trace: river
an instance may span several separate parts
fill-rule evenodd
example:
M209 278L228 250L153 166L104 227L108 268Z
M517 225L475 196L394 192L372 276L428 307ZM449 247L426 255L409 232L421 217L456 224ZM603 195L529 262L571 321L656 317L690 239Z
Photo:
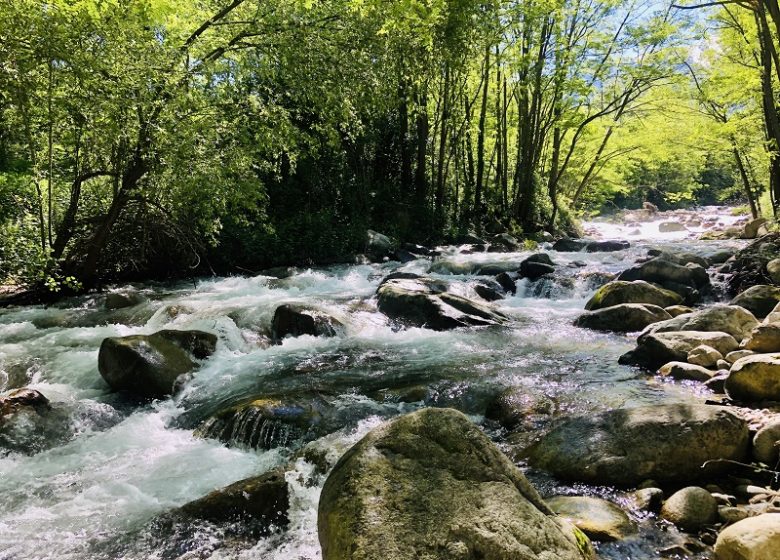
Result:
M313 466L294 453L303 444L293 440L271 450L242 449L194 436L191 428L213 411L250 396L272 395L289 398L316 398L326 411L320 433L306 445L336 456L385 419L426 406L455 407L482 424L487 401L504 388L523 385L552 397L559 415L653 403L696 400L707 395L700 385L659 381L617 362L618 356L631 348L634 337L585 331L571 325L598 285L598 273L616 273L628 267L651 247L679 248L704 254L741 247L741 241L695 241L685 232L658 234L658 222L647 222L636 228L593 222L584 224L593 237L630 239L631 249L613 253L558 253L543 244L538 250L549 252L565 280L558 283L519 281L518 293L494 304L512 319L510 328L483 328L438 332L422 329L395 330L377 310L373 296L383 276L398 270L428 274L457 282L464 295L473 295L473 270L488 263L519 262L532 252L466 254L453 247L435 260L303 269L283 280L266 276L211 278L172 285L136 285L147 301L127 309L104 311L102 295L83 297L51 305L0 309L0 390L28 385L46 394L59 413L56 425L33 437L34 454L6 453L0 461L0 559L231 558L274 560L320 559L315 512L323 477L312 474ZM150 519L234 481L289 463L295 461L286 474L293 490L289 529L239 551L224 544L219 528L201 529L190 542L192 551L179 556L145 536ZM162 328L207 330L220 336L217 349L177 397L140 406L111 393L97 371L98 346L105 337L157 331ZM331 338L298 337L270 346L266 337L275 308L282 303L315 303L346 322L346 334ZM638 539L599 547L600 558L657 558L656 549L681 539L674 531L660 531L646 519ZM574 489L532 472L531 477L544 493ZM484 421L485 430L509 452L513 445L497 427ZM611 489L579 487L578 492L621 498ZM726 222L733 218L721 210L701 210Z

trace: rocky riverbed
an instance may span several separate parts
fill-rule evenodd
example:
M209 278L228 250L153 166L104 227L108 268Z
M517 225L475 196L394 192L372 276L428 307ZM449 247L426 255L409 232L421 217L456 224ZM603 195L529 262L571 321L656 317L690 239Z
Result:
M131 559L152 558L339 559L408 558L497 559L662 558L774 559L780 557L780 495L777 476L780 407L780 239L761 225L713 208L661 215L650 209L616 223L586 223L587 238L521 242L506 234L440 247L399 246L372 232L358 264L316 269L276 269L259 276L205 279L190 284L117 286L109 292L43 306L9 307L0 311L0 558Z

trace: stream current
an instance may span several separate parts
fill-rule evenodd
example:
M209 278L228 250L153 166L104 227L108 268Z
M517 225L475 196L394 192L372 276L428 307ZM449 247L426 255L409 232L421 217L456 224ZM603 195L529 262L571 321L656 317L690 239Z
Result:
M100 295L69 300L50 307L34 306L0 309L0 391L26 385L44 393L58 412L57 425L32 441L37 453L6 452L0 456L0 559L227 558L274 560L320 560L317 536L317 503L324 477L296 452L304 445L334 458L386 419L427 406L458 408L482 426L510 455L514 441L484 417L488 401L505 388L520 386L546 394L555 404L555 415L579 414L619 407L704 399L708 393L700 385L659 381L633 368L617 364L618 357L633 346L634 336L594 333L571 325L599 284L599 274L624 271L652 247L709 254L742 246L742 241L695 241L685 232L658 234L658 222L647 222L639 230L605 223L585 224L594 238L630 240L632 248L614 253L561 253L539 246L555 260L559 280L519 281L517 294L493 304L512 319L508 328L473 328L442 332L395 328L377 311L374 295L382 277L396 271L417 272L453 282L456 291L473 298L474 272L486 264L519 263L532 252L468 254L453 246L434 260L302 269L283 279L266 276L202 279L182 284L134 286L147 300L129 308L106 312ZM219 526L195 529L186 550L173 550L148 537L151 519L235 481L267 471L285 464L291 489L290 526L285 530L238 549L226 542ZM217 352L201 364L193 379L174 398L143 404L130 402L110 391L97 370L98 347L105 337L152 333L163 328L205 330L219 335ZM192 428L218 410L245 399L265 396L291 400L314 399L324 410L316 432L304 441L278 427L249 423L241 429L267 431L256 436L277 443L272 449L249 449L195 436ZM332 338L297 337L270 346L266 338L275 308L287 302L319 306L345 322L346 333ZM673 530L663 531L635 511L641 524L640 536L621 543L599 546L599 557L641 560L660 557L656 551L683 538ZM533 471L529 476L544 495L564 492L622 498L612 489L564 485ZM703 209L702 215L714 214L727 224L732 218L722 210ZM534 437L533 430L520 438L524 444Z

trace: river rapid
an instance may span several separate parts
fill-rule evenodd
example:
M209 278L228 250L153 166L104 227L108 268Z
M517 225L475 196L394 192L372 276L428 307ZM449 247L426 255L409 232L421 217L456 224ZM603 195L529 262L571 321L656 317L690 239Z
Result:
M536 436L533 430L514 440L483 416L488 402L504 388L519 386L546 393L555 404L554 416L604 410L618 407L705 399L709 392L698 384L661 381L617 362L620 355L633 347L634 337L582 330L571 325L606 273L619 273L654 247L709 254L742 246L742 241L696 241L692 232L658 233L658 222L644 222L640 228L603 223L585 223L591 237L630 240L631 249L612 253L567 253L550 251L548 243L539 246L554 259L561 282L520 280L517 293L493 304L512 319L509 327L460 329L442 332L416 328L396 329L377 310L374 295L381 279L393 271L408 271L456 282L462 294L473 297L474 271L487 264L518 263L532 253L465 253L462 247L448 247L440 257L409 262L299 269L284 279L269 276L210 278L173 285L135 285L146 301L126 309L105 311L103 294L74 299L50 307L34 306L0 309L0 391L27 385L47 396L57 412L54 425L37 434L18 433L38 453L7 452L0 457L0 559L227 558L274 560L315 560L321 558L317 534L317 503L324 476L303 458L302 447L334 458L386 419L427 406L458 408L480 424L507 453ZM135 403L110 391L97 370L98 349L104 337L152 333L163 328L204 330L219 335L217 349L176 397L151 403ZM151 534L154 517L235 481L271 470L285 464L292 492L289 528L237 549L218 526L194 527L184 546L173 549ZM324 411L316 433L302 440L281 433L267 436L283 444L269 450L240 448L193 435L194 426L216 411L246 398L315 399ZM345 334L331 338L297 337L272 346L267 338L274 309L283 303L304 303L323 307L346 324ZM657 550L683 538L637 513L641 534L625 542L598 546L600 558L658 559ZM528 475L544 494L571 492L625 499L614 489L563 485L537 472ZM700 211L727 224L734 219L721 208Z

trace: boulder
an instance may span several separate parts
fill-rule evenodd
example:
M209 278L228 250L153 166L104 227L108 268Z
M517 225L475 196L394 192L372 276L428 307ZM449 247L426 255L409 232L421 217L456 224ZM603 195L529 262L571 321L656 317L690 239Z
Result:
M733 295L743 292L752 286L768 284L773 282L768 273L767 267L769 262L777 258L780 253L780 233L771 233L752 242L736 254L733 261L727 264L732 274L728 280L728 290Z
M695 532L716 522L718 518L718 504L715 498L705 489L693 486L681 489L668 498L663 505L660 514L662 518L689 532Z
M555 266L541 262L526 260L520 264L519 272L522 277L533 281L538 279L547 274L555 273Z
M194 370L196 365L193 359L202 359L211 354L216 346L216 336L202 331L184 331L164 330L150 335L134 335L122 337L112 337L104 339L100 347L98 358L98 368L101 375L111 388L118 391L127 391L146 398L160 398L171 394L178 377Z
M392 240L387 236L369 229L366 233L365 246L365 253L372 262L380 262L389 259L394 250L395 246Z
M476 294L481 298L490 302L499 300L504 298L506 291L502 285L497 280L482 279L477 281L473 284L473 288Z
M685 331L675 331L671 332L645 333L638 338L638 344L637 348L623 355L619 360L621 364L637 365L655 370L666 363L674 361L682 362L687 360L688 353L694 348L703 344L712 347L722 354L727 353L738 348L738 342L728 333L717 332Z
M497 235L492 238L491 243L494 246L498 246L502 248L507 251L517 251L522 248L522 244L513 236L507 233L502 233Z
M773 468L777 468L780 455L780 419L776 419L771 421L757 432L753 440L753 455L754 459L767 465Z
M332 316L320 310L304 306L289 304L284 304L276 308L272 321L271 330L272 341L277 344L281 344L283 339L289 337L296 337L304 335L328 337L337 335L344 327L341 322Z
M680 315L670 320L656 324L649 328L648 332L694 331L713 332L724 332L731 335L738 341L749 335L752 329L759 324L755 316L744 308L734 305L717 304L710 307L695 311L690 314Z
M780 513L768 513L754 517L750 517L737 522L723 530L718 536L714 549L715 560L774 560L780 557Z
M660 233L680 232L687 231L685 225L678 222L666 221L668 222L661 222L658 227Z
M647 282L639 280L640 281L612 281L599 288L586 304L585 309L591 311L620 304L637 303L654 305L664 307L680 303L683 299L679 295L669 290L665 290Z
M0 396L0 457L10 452L32 455L61 443L69 438L72 432L67 418L53 410L49 400L39 391L25 387L12 390Z
M273 527L284 527L289 523L288 514L290 499L288 486L283 469L278 469L259 476L239 481L228 486L214 491L203 497L187 504L173 512L173 516L217 522L245 522L249 520L262 526L267 530Z
M588 243L585 247L586 252L590 253L605 252L614 252L629 249L631 244L627 241L616 241L608 240L606 241L596 241Z
M703 382L707 381L712 377L714 373L704 367L684 362L678 362L677 361L667 363L658 370L658 374L665 377L670 377L677 380L690 380Z
M694 309L690 307L683 305L673 305L664 308L673 318L684 314L693 313Z
M707 461L718 459L743 460L747 452L749 435L747 423L733 414L725 407L702 405L674 404L621 409L571 418L552 430L526 451L531 466L545 470L562 479L597 484L624 486L635 486L648 478L663 482L680 482L696 479L702 475L702 465ZM711 465L717 471L723 465Z
M767 274L771 280L775 284L780 284L780 258L775 258L768 262L766 266Z
M772 311L766 317L763 322L768 324L769 323L780 323L780 303L778 303Z
M687 360L688 363L706 368L710 368L716 365L719 360L723 359L723 355L712 347L705 345L701 345L694 348L688 353Z
M639 331L654 323L670 319L672 317L662 308L654 305L644 304L622 304L591 311L579 316L574 322L575 326L595 330L617 332L632 332Z
M618 280L624 280L628 281L641 280L658 283L664 285L669 285L669 289L679 292L672 287L679 285L698 289L709 285L710 281L706 270L701 266L691 263L687 265L681 265L657 257L646 261L624 271L618 276Z
M104 307L107 310L115 310L135 306L147 300L142 295L135 291L118 291L114 292L110 292L105 296Z
M780 352L780 323L770 323L756 326L751 332L748 339L743 344L744 349L759 353L763 353Z
M755 402L767 400L776 401L780 400L780 353L772 354L757 354L739 359L731 367L729 376L725 383L725 390L730 397L736 400L746 402Z
M763 319L773 311L780 301L780 287L765 285L756 285L747 289L731 300L731 305L738 305L750 311L755 317Z
M621 540L637 532L637 526L620 507L606 500L592 497L574 496L556 496L546 500L548 506L557 514L571 522L593 540L605 542Z
M379 287L377 293L379 310L391 319L409 326L429 328L435 330L446 330L460 327L473 326L499 325L507 323L507 317L493 309L460 296L446 292L446 283L424 278L411 280L403 279L390 280Z
M686 265L689 263L693 263L706 268L710 265L710 262L705 258L697 254L685 252L670 252L659 249L650 249L648 252L648 256L653 257L659 257L665 260L673 262L682 265Z
M733 364L738 360L745 357L755 354L753 351L747 350L736 350L726 354L725 359L729 364Z
M767 222L767 218L759 217L746 223L740 235L740 239L755 239L758 237L767 233L765 225Z
M398 560L416 558L451 560L577 560L592 558L593 552L588 539L576 528L554 515L522 473L466 416L452 409L424 409L397 418L371 431L339 460L325 482L319 501L318 528L323 560Z
M552 249L559 252L579 252L583 250L587 246L588 242L583 240L577 239L562 238L558 240L553 244Z
M500 284L505 293L515 294L517 290L516 281L516 275L508 272L501 272L495 276L495 280Z

